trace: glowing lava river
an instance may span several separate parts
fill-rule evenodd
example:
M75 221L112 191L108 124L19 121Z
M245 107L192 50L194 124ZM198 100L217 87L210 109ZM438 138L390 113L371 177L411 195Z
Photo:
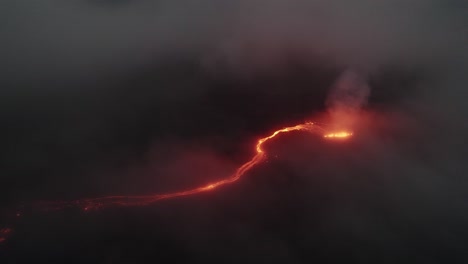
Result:
M271 134L258 140L255 147L256 154L248 161L242 165L231 175L225 179L210 183L204 185L196 188L169 193L145 195L141 196L107 196L95 198L89 198L67 201L44 201L35 203L38 209L48 211L61 210L66 208L77 207L85 211L95 210L106 207L115 206L142 206L151 204L163 200L179 197L194 195L200 193L211 191L220 187L226 185L236 182L252 168L261 162L266 158L266 154L263 148L263 144L281 134L293 131L302 131L320 134L325 138L330 139L344 139L352 136L352 132L340 131L327 134L323 128L311 122L305 122L305 123L289 127L285 127L275 131ZM11 233L11 229L8 228L0 230L0 243L4 241L6 236Z
M86 211L99 209L104 207L113 206L142 206L151 204L161 200L169 199L179 197L192 195L213 190L224 185L230 184L237 181L249 171L253 167L264 160L266 155L262 147L264 143L274 138L280 134L295 131L304 131L312 133L319 133L325 130L312 122L305 122L305 123L289 127L285 127L275 131L269 136L259 139L255 147L256 153L251 159L242 165L230 176L225 179L210 183L204 185L196 188L169 193L157 194L138 196L107 196L95 198L91 198L68 201L41 202L41 207L47 210L59 210L64 208L77 206ZM345 138L350 137L352 133L342 131L334 133L324 134L323 137L328 138Z

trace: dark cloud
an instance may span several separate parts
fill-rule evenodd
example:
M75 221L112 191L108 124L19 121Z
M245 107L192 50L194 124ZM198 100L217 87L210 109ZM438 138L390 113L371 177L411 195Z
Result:
M170 259L174 262L365 263L465 263L468 242L466 205L468 137L466 91L468 6L462 1L337 1L200 1L183 3L171 1L18 1L1 3L0 84L2 156L0 170L1 226L13 226L13 232L7 243L0 245L0 257L6 256L6 263L54 262L151 263ZM347 142L323 141L319 136L297 133L285 135L267 145L269 159L253 170L240 181L221 190L188 198L176 199L142 208L117 208L86 214L72 210L50 213L31 212L12 223L9 213L22 205L39 200L64 200L113 194L138 194L178 190L223 177L251 157L255 140L277 128L311 119L327 120L327 98L339 98L329 94L351 71L354 78L351 87L369 87L370 91L353 98L354 138Z

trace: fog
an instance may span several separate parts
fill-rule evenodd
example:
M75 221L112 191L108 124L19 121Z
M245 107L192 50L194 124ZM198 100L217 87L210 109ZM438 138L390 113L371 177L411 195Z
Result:
M33 261L69 262L152 263L168 258L178 262L363 263L464 263L468 241L466 204L468 139L467 110L465 105L468 62L468 5L463 1L410 0L378 1L282 1L151 1L109 0L37 1L16 0L0 3L0 86L2 159L0 169L0 225L14 228L12 236L0 248L8 263L29 263ZM138 195L186 189L229 176L235 169L253 156L255 140L283 127L307 121L317 121L324 129L351 128L354 136L349 141L326 141L318 135L290 133L267 145L268 159L236 183L210 193L177 199L141 208L114 208L86 214L76 211L43 213L27 205L39 200L67 200L108 195ZM18 209L25 215L19 219L9 216Z

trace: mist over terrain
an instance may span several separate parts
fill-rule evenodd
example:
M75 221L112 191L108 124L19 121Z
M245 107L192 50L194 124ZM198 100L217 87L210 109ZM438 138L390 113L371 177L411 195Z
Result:
M108 0L36 1L19 0L0 3L0 119L2 126L0 172L0 227L9 226L15 231L0 247L0 263L148 263L163 262L212 263L466 263L468 259L468 178L468 130L466 101L468 77L468 4L463 1L410 0L378 1L313 0L188 1ZM282 127L296 124L312 120L325 129L352 129L353 137L345 141L327 141L320 136L299 132L285 134L264 146L269 158L235 183L207 193L165 201L147 207L113 208L87 213L72 209L51 213L36 212L27 205L40 200L68 200L109 195L139 195L184 190L226 177L254 155L255 141ZM19 208L24 211L24 217L10 217Z

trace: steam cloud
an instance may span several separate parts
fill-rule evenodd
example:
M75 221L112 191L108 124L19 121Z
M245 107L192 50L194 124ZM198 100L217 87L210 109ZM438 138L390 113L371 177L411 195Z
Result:
M330 93L327 99L326 104L331 117L331 122L335 129L351 129L360 110L367 102L370 92L370 88L364 79L357 73L348 69L340 75L330 89Z

